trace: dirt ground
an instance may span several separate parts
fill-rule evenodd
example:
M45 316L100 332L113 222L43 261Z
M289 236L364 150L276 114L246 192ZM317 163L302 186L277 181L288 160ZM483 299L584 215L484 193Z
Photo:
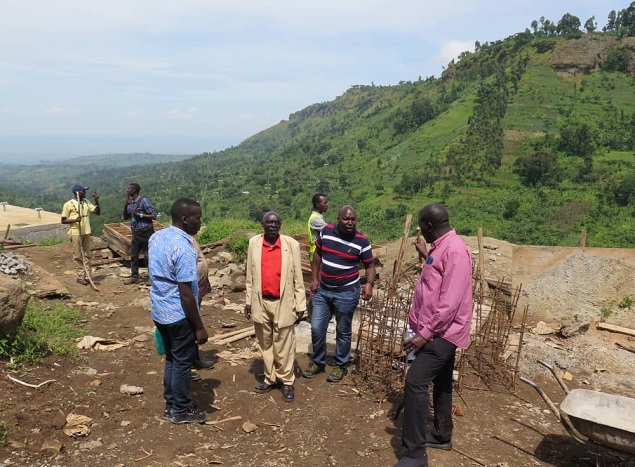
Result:
M14 251L54 276L69 292L64 302L81 310L90 335L125 341L128 345L113 351L83 351L78 361L50 356L40 364L13 371L0 362L0 423L8 431L5 442L0 445L0 466L196 466L220 464L230 466L393 466L399 457L402 417L389 417L399 401L380 401L373 393L356 393L355 378L351 373L339 384L327 383L323 374L312 380L299 378L296 383L296 400L286 404L277 390L261 396L252 390L263 372L260 359L249 358L255 348L254 339L244 339L228 346L207 344L201 347L202 358L217 360L214 369L200 371L203 380L192 383L193 400L207 412L209 421L232 419L213 425L174 425L161 419L163 362L154 349L147 287L141 285L125 286L122 282L129 270L117 263L97 268L94 277L100 281L99 293L75 283L68 244L34 247ZM456 416L452 452L429 450L430 466L439 466L635 466L635 457L588 443L582 445L569 436L533 389L519 382L516 393L464 389L454 402L463 409L463 416ZM543 336L527 334L520 372L534 379L556 403L565 397L552 376L535 362L536 358L548 359L572 374L571 388L582 387L635 397L632 377L635 354L616 348L615 342L635 346L626 336L591 329L586 334L565 340L553 335ZM245 293L215 292L203 302L202 315L210 335L249 325L240 313ZM89 435L75 438L65 435L62 428L69 412L93 418ZM143 394L131 396L119 392L122 384L143 387ZM8 375L32 384L55 380L35 389L9 380ZM498 264L510 262L501 248L487 250L499 255ZM59 452L41 449L52 441L63 444ZM309 361L307 354L298 354L299 366L306 367ZM245 421L258 427L248 434L243 428ZM399 247L392 244L387 250L389 256Z

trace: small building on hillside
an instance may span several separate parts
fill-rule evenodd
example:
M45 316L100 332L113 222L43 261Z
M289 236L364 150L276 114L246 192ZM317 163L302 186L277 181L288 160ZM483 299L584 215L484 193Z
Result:
M46 240L54 240L63 241L68 239L67 231L69 226L61 224L61 215L58 213L54 213L38 209L27 208L11 205L2 201L0 204L0 240L7 238L23 243L36 243Z

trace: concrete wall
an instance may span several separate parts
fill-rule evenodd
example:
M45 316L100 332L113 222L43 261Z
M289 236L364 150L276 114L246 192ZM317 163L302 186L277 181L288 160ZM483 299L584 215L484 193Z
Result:
M21 225L11 225L10 238L22 242L37 243L43 240L56 239L54 240L64 241L68 240L68 226L60 223L58 224L32 225L19 226Z
M42 210L38 211L34 209L11 205L6 205L0 206L0 233L3 239L8 227L8 238L18 241L24 242L37 243L43 240L52 239L64 241L68 239L67 232L68 226L61 224L61 217L59 213L54 213Z

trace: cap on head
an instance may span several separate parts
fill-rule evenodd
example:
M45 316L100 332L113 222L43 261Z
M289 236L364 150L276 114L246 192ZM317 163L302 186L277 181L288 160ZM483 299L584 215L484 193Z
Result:
M85 191L89 189L89 187L78 184L77 184L73 186L72 191L74 193L81 191Z

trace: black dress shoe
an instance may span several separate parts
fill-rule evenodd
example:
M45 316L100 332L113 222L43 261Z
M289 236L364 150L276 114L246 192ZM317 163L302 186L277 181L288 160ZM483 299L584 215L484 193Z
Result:
M428 467L427 456L420 458L412 458L404 455L394 467Z
M196 369L210 369L214 367L214 361L208 360L210 361L199 360L195 360L192 366Z
M426 448L430 448L439 449L449 451L453 450L452 449L452 445L451 441L449 441L444 443L436 442L426 442L425 445Z
M280 386L277 384L258 383L254 388L255 392L261 394L267 393L268 392Z
M290 402L294 400L294 387L291 385L283 385L282 390L282 397L286 402Z

